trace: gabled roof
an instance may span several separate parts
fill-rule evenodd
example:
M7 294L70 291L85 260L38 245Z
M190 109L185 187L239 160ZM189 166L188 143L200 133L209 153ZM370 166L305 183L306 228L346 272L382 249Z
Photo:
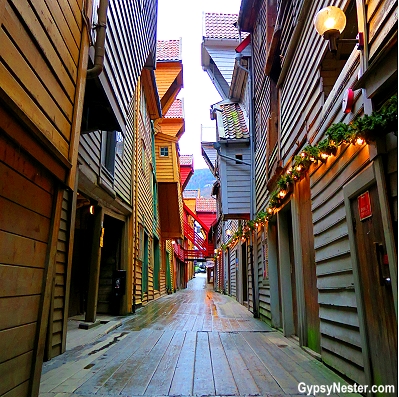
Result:
M196 212L207 212L216 213L216 199L212 198L197 198L196 203Z
M239 34L238 30L235 26L238 20L238 14L209 13L205 13L204 30L204 38L223 39L239 39Z
M181 39L177 40L157 40L157 51L156 55L157 57L157 61L163 62L168 61L182 61L181 50Z
M192 166L193 164L193 155L180 155L180 165L183 166Z
M243 111L238 103L231 103L227 104L220 105L222 112L221 117L223 125L223 129L222 130L218 124L218 131L220 139L226 139L230 140L241 139L249 139L249 131L245 119Z
M167 118L177 118L179 119L184 118L183 103L181 99L175 99L171 106L167 112L164 117Z

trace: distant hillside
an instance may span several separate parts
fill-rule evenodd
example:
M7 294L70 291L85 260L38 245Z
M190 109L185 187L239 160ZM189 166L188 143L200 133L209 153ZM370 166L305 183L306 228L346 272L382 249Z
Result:
M204 169L196 169L187 186L186 189L190 190L195 189L200 189L200 196L208 198L211 197L211 192L213 184L215 180L213 175L208 168Z

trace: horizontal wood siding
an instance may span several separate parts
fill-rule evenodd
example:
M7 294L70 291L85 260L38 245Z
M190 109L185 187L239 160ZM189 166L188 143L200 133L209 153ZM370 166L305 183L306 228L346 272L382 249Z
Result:
M79 149L78 156L78 162L86 167L82 167L85 173L91 180L96 181L97 177L100 173L101 161L101 147L102 135L101 131L97 131L86 134L80 135Z
M156 165L156 173L158 182L176 182L174 176L174 163L173 152L172 147L173 143L168 141L160 140L156 138L155 143ZM167 156L160 156L160 147L167 147L169 155Z
M47 360L63 353L62 348L63 333L68 331L63 328L65 304L66 278L68 251L68 241L69 231L71 195L69 191L64 191L62 205L60 226L58 236L56 258L56 265L54 271L53 287L49 328L47 337L51 339L48 343Z
M150 53L155 60L156 42L157 2L154 0L146 1L145 7L141 6L139 1L130 2L110 1L107 17L107 34L105 47L106 51L104 63L104 72L124 121L126 122L130 104L132 100L138 79Z
M22 397L28 396L26 388L16 389L30 379L32 365L35 359L34 353L44 288L47 255L53 209L54 181L33 159L5 138L3 132L0 136L0 275L0 287L0 396L12 390Z
M226 180L225 181L227 190L225 192L227 199L227 207L222 209L225 215L234 214L249 214L250 210L250 188L251 184L250 175L250 167L245 164L237 164L232 160L227 160L221 159L224 164L222 170L226 173L220 177ZM242 154L242 160L248 163L251 163L250 148L247 146L233 144L225 148L227 149L223 152L227 156L234 158L238 154Z
M231 48L226 48L225 43L223 48L214 47L209 45L205 45L205 47L224 79L230 87L234 67L235 63L235 46L239 45L238 39Z
M230 295L236 298L237 298L237 288L236 265L237 251L237 247L234 247L234 248L230 250L229 264L230 268Z
M368 29L369 51L369 56L372 60L378 53L378 50L381 49L387 36L391 36L393 32L397 31L396 25L398 20L397 5L397 1L387 0L371 0L367 6L367 23Z
M158 92L161 99L173 84L173 83L178 77L182 70L182 63L177 61L173 62L161 62L163 61L157 63L157 68L155 72Z
M82 27L81 2L77 3L71 8L67 2L55 2L47 0L41 2L8 0L4 2L0 20L0 40L2 44L0 50L0 85L3 97L14 109L19 115L28 119L35 127L55 148L65 159L69 159L69 147L71 139L71 127L76 86Z
M366 145L360 148L351 145L338 150L337 157L329 159L325 165L321 165L311 173L311 190L317 283L319 293L321 342L323 360L336 369L360 383L364 382L363 361L361 350L360 334L350 252L347 221L345 216L344 201L342 186L350 180L369 163L369 153Z

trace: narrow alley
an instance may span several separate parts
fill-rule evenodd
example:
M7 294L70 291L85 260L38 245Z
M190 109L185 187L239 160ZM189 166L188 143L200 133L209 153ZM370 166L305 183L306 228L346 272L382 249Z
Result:
M307 385L330 385L334 382L344 384L343 380L317 360L302 350L295 341L287 338L261 321L253 318L251 313L231 297L214 292L206 282L205 276L199 275L189 282L188 288L153 302L139 310L135 315L125 318L121 327L84 346L77 346L43 365L40 391L40 397L59 397L97 395L122 396L150 396L259 395L278 396L299 395L298 386L302 381ZM80 329L80 333L95 332L95 328L88 331Z

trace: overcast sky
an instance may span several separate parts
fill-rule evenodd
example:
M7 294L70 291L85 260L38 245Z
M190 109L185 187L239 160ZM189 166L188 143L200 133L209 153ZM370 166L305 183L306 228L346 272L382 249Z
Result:
M207 127L214 126L215 122L210 120L209 115L210 105L219 101L220 97L210 80L206 72L201 69L201 46L203 30L203 12L231 13L238 14L241 0L201 0L197 1L187 0L158 0L158 40L172 40L182 38L183 75L184 87L179 96L184 101L185 121L185 132L179 142L181 154L194 154L194 169L207 168L201 154L200 144L201 124Z

